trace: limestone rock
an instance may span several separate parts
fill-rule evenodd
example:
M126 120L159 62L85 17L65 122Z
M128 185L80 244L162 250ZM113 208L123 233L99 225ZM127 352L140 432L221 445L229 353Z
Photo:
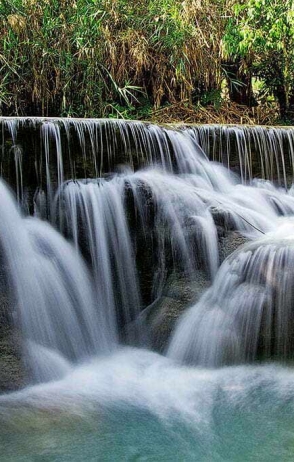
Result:
M23 365L21 359L21 340L20 333L12 326L11 319L11 303L7 288L8 286L5 276L6 270L0 265L0 393L8 392L19 389L25 384L25 374Z
M10 327L2 327L0 329L0 393L2 393L16 390L25 385L25 376L20 354L20 336L18 332Z
M244 245L249 242L249 239L248 239L238 232L236 231L228 231L224 236L219 238L219 259L221 264L230 254L231 254L240 247Z
M160 297L147 307L142 314L145 319L149 332L150 346L158 351L163 351L167 345L170 336L177 320L184 311L192 304L196 303L202 294L209 286L210 282L205 272L198 270L193 280L182 275L172 274L169 278L163 290L162 296Z

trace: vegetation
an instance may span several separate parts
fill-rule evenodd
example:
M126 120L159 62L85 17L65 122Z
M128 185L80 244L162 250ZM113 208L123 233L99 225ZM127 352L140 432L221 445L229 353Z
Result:
M280 118L289 122L293 119L294 89L294 9L292 0L104 0L0 0L0 112L4 115L47 115L139 118L143 119L199 121L204 122L214 120L255 121L268 124L277 118L277 104Z
M262 84L260 96L265 95L273 95L279 103L281 119L292 118L294 98L293 92L294 84L294 2L290 0L250 0L241 4L233 4L233 16L229 19L224 36L225 51L229 60L233 60L237 74L243 84L245 103L252 104L252 79L253 75L259 78Z

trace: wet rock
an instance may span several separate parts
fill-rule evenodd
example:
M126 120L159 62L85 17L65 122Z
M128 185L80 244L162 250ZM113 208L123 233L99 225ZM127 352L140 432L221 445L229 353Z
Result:
M0 266L0 393L16 390L25 385L25 375L23 365L21 359L21 341L19 332L13 326L11 320L11 305L10 298L7 294L7 282L5 276L5 269Z
M204 291L210 286L211 282L206 272L203 268L196 271L195 277L189 278L180 272L173 273L168 279L162 291L162 295L158 298L142 312L142 318L147 327L147 336L151 348L161 352L166 348L170 336L175 326L176 322L183 312L192 305L198 302ZM221 263L232 253L241 246L242 246L249 240L236 231L226 230L223 236L219 238L219 257Z
M220 207L210 207L210 211L213 219L218 231L218 233L222 235L224 233L230 230L232 230L236 228L235 222L233 217L231 213L226 210Z
M199 299L204 291L209 287L210 282L205 271L198 270L194 280L175 273L170 276L163 290L162 296L156 300L143 311L142 315L145 319L147 326L150 345L153 349L161 352L166 348L170 336L177 320L184 311L191 305L196 303Z
M229 231L224 234L224 236L220 237L219 240L219 260L221 264L230 254L231 254L240 247L244 245L249 242L249 239L243 236L243 235L236 231Z
M20 334L9 326L1 326L0 329L0 393L3 393L16 390L24 386L25 384L25 375L20 353Z
M219 245L219 258L220 264L232 253L238 248L243 245L250 241L249 239L243 236L236 228L236 224L233 215L229 212L225 210L220 207L211 207L210 211L217 229Z
M193 301L201 295L204 289L205 289L210 285L210 281L205 271L198 270L196 275L194 279L189 278L182 275L173 274L169 277L167 282L163 290L163 296L169 297L184 302L188 303Z

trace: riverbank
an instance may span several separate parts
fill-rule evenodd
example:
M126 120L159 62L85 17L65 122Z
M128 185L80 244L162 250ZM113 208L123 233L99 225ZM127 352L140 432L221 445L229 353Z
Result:
M204 106L198 105L196 106L186 101L160 108L151 112L150 119L156 123L174 123L195 124L227 124L254 125L277 126L284 126L288 124L284 121L280 121L279 114L277 105L273 103L254 107L243 106L229 101L224 101L218 106L214 105Z

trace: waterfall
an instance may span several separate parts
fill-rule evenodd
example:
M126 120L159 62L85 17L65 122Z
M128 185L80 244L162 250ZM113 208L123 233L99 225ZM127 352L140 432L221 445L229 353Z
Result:
M231 461L244 460L289 461L293 459L294 374L291 367L294 356L294 203L293 168L294 128L214 126L165 126L133 121L36 118L0 118L0 297L0 362L0 445L3 460L27 460L33 458L60 460L172 460ZM23 364L17 358L19 342Z
M234 253L223 263L211 288L202 296L201 300L186 313L179 323L170 344L168 355L178 360L210 367L216 367L234 363L238 364L260 359L268 359L274 357L278 359L292 359L294 354L293 330L294 326L293 294L294 280L294 223L292 219L283 220L277 225L277 229L261 239L247 245Z
M32 201L39 195L46 196L46 215L50 216L52 212L51 205L54 194L63 181L82 178L96 178L116 170L120 164L128 165L135 170L148 166L160 166L164 171L172 173L197 173L199 169L206 165L205 158L222 164L239 175L243 184L250 182L255 177L271 180L287 188L292 183L294 168L294 128L283 128L216 126L180 126L160 127L150 123L105 119L74 119L25 117L11 118L0 117L0 144L1 148L0 163L0 171L3 178L13 185L24 208L33 211ZM21 154L25 152L25 165ZM202 155L203 162L198 161Z
M294 195L292 190L294 130L290 128L235 127L227 126L163 127L148 123L107 120L42 119L33 118L0 118L1 125L0 244L9 272L16 306L16 318L23 335L25 356L37 380L41 381L59 376L71 366L94 356L107 354L121 343L141 345L146 341L146 326L139 321L142 310L161 296L164 285L171 274L192 278L200 271L204 271L212 285L197 304L183 315L171 340L168 355L181 361L208 366L247 362L262 358L290 358L294 355L292 301L292 282L293 250L291 217L294 213ZM236 231L251 241L233 254L219 267L220 220L226 229ZM8 190L3 180L9 183L15 191L16 201Z
M112 181L91 181L87 183L79 182L70 182L63 184L57 194L56 220L61 220L71 236L77 251L82 247L85 254L89 256L92 266L99 305L103 313L103 319L116 342L119 336L116 325L116 317L120 318L120 328L134 320L138 314L141 303L138 280L129 228L127 221L127 212L124 206L124 183L115 177ZM64 217L59 213L61 208L64 213Z
M95 292L94 285L88 270L81 257L65 239L47 223L34 218L23 218L20 214L10 192L1 180L0 187L0 237L1 247L8 268L17 310L17 320L22 331L25 343L24 347L28 354L26 358L37 380L41 381L50 378L50 370L59 370L62 363L66 364L66 360L75 362L83 360L87 357L108 351L114 347L114 342L108 331L108 327L97 306L98 302ZM51 364L45 364L50 360Z

